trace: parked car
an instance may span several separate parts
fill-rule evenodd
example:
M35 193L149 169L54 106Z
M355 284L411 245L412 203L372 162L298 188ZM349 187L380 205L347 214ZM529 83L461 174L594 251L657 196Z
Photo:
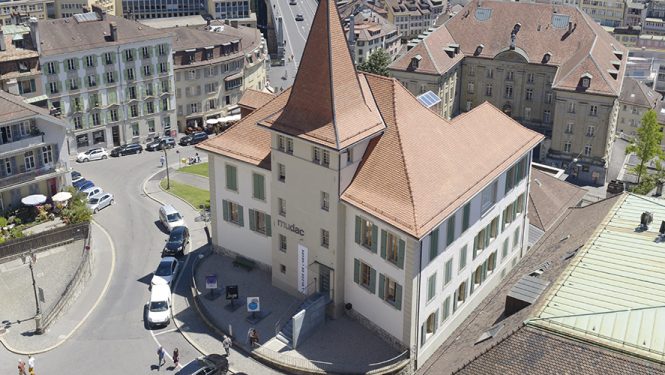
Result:
M93 182L91 180L87 180L80 185L77 188L78 191L83 191L87 189L91 188L95 186Z
M77 157L77 162L89 162L87 161L106 159L108 158L108 153L102 148L94 148L78 154Z
M170 137L161 137L155 139L147 144L145 149L149 151L152 151L161 150L165 148L171 148L175 147L176 143L174 138Z
M82 189L81 191L85 196L86 200L90 200L93 196L101 194L103 192L102 188L92 185L94 186L88 187L90 188Z
M180 139L179 144L183 146L197 144L207 139L208 139L208 137L207 133L203 132L196 132L191 134L184 136Z
M165 285L156 285L151 288L151 294L150 299L147 304L148 305L147 318L148 326L152 327L164 325L168 325L170 320L169 315L171 304L171 291L169 285L163 284Z
M184 226L185 224L183 217L172 205L162 205L159 210L159 219L162 224L169 233L172 229L178 226Z
M226 375L229 367L228 359L224 356L219 354L210 354L210 355L199 357L188 363L180 370L175 375Z
M143 151L143 147L139 144L127 144L115 148L111 151L110 155L114 157L122 156L130 154L138 154L142 152Z
M297 5L297 1L295 0L290 0L289 3L289 5Z
M184 255L184 251L186 246L189 242L189 232L187 227L183 226L179 226L174 228L173 228L162 252L162 257L171 256L180 256Z
M302 14L298 14L295 16L295 20L298 21L304 21L304 18Z
M153 274L151 281L151 286L164 284L172 286L173 279L174 280L179 269L179 263L177 259L173 257L165 257L161 259L161 260L156 270Z
M72 186L78 190L80 190L79 188L88 181L84 178L80 178L75 181L72 182ZM94 184L93 185L94 187Z
M88 201L87 206L93 213L97 213L100 210L110 205L114 204L114 196L110 193L105 193L101 192L103 193L91 197Z
M82 178L82 177L81 173L76 171L72 171L71 173L72 181Z

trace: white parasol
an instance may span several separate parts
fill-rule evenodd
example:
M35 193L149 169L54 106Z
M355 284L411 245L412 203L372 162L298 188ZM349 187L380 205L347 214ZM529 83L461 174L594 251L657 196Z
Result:
M72 196L72 194L68 192L60 192L52 196L52 200L55 202L63 202L69 200Z
M39 194L35 194L22 198L21 202L25 205L30 206L36 206L42 204L46 201L47 197L45 195Z

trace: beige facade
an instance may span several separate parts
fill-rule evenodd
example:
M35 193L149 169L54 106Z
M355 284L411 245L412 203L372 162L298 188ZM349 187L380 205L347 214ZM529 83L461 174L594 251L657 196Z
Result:
M48 6L55 2L52 0L20 0L18 1L9 1L0 3L0 25L16 25L25 22L32 17L41 20L48 18L47 9Z
M54 6L55 8L55 18L62 18L71 17L75 14L83 13L86 11L91 11L93 6L98 7L106 13L106 14L114 16L122 16L122 9L116 9L116 0L55 0Z
M409 38L417 36L432 27L437 19L442 13L444 9L444 3L440 0L427 0L423 1L407 0L390 0L385 2L385 9L387 12L387 18L389 22L396 26L399 33L405 38Z
M623 25L624 13L626 5L623 0L581 0L578 6L592 18L603 26L609 26L614 27Z

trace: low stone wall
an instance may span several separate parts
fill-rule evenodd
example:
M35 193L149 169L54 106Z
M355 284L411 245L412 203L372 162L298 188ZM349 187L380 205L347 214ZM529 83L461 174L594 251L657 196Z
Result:
M21 238L10 240L0 245L0 263L8 262L18 258L25 253L30 251L37 252L64 245L75 241L88 239L90 231L90 221L84 223L74 224L31 235Z

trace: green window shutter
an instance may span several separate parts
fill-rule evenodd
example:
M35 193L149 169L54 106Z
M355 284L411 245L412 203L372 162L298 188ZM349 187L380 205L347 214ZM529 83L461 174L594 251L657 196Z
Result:
M487 262L486 260L483 264L482 268L481 283L485 281L487 274Z
M401 269L405 268L404 267L405 249L405 241L400 239L399 241L398 250L398 259L397 266Z
M386 259L386 249L387 233L385 230L381 230L381 252L380 254L383 259Z
M453 314L456 310L457 301L458 295L458 290L455 290L454 295L453 293L452 308L452 309Z
M468 229L470 222L470 203L468 203L464 206L463 211L463 225L462 232L466 231Z
M358 244L360 244L361 231L361 220L359 216L356 216L355 219L355 242Z
M376 270L370 267L370 280L369 289L372 294L376 293Z
M402 287L400 284L396 284L395 295L395 307L397 310L401 310L402 300Z
M223 218L225 221L229 221L229 216L228 201L224 200L222 201L223 211Z
M271 237L272 233L271 228L271 216L266 214L265 216L266 224L266 235L269 237Z
M60 63L56 61L55 63L54 61L55 73L57 74L59 73L60 67Z
M256 224L254 219L255 217L254 210L250 209L249 210L249 222L250 230L255 231L256 231Z
M238 206L238 214L239 224L241 227L244 226L243 208L243 206L239 205Z
M384 294L385 280L385 276L382 274L380 274L379 277L379 287L378 292L379 298L384 299Z
M354 259L354 281L355 283L359 283L360 264L361 263L357 260L359 259Z
M438 227L437 229L433 230L430 235L430 251L429 260L431 261L437 257L438 253L439 231Z
M469 295L473 294L474 288L475 270L471 273L470 282L469 281L470 286Z
M420 344L421 346L425 344L426 341L425 326L426 323L425 322L422 326L421 324L421 340Z
M74 65L76 69L79 69L80 65L80 59L76 58L74 60Z
M447 237L446 246L450 246L455 239L455 216L449 218L447 226Z
M375 253L377 252L378 232L378 228L376 225L372 225L372 248L371 250Z
M259 187L259 199L264 200L265 200L265 177L262 175L258 175Z

